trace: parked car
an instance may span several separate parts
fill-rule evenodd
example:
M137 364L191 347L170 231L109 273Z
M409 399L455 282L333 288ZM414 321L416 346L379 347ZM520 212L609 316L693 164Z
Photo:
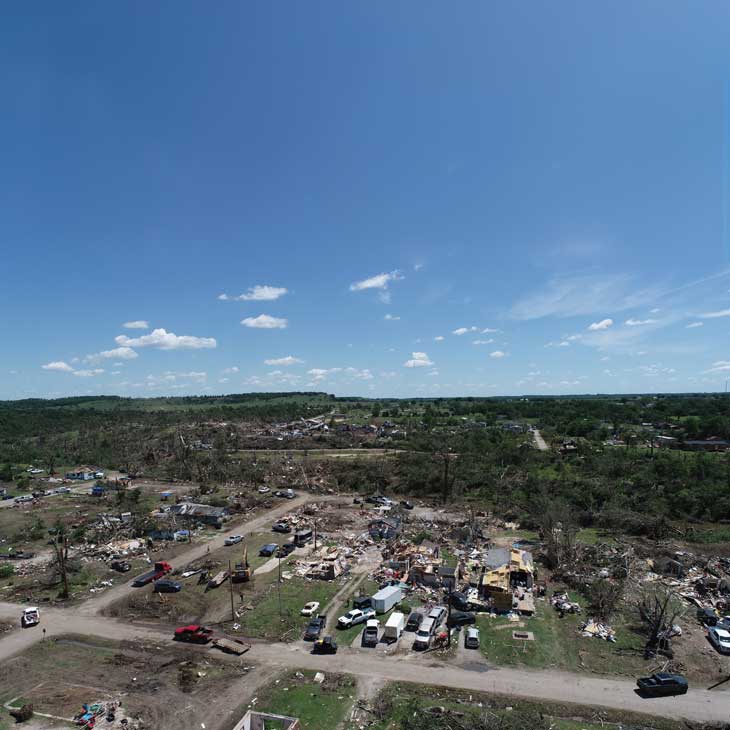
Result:
M262 486L258 488L258 493L261 494L267 494L271 491L269 487L263 486Z
M57 493L62 494L66 494L71 493L71 489L67 487L63 486L57 489Z
M242 535L231 535L224 540L224 545L229 546L235 545L240 543L244 540Z
M24 609L21 618L21 626L24 628L28 628L36 625L40 623L40 615L38 607L29 607Z
M207 627L193 624L175 629L173 640L188 643L205 644L209 642L213 635L213 631Z
M723 654L730 654L730 632L723 628L713 627L708 630L708 637L710 641L716 649L719 652Z
M316 614L320 607L320 603L316 601L312 601L305 604L305 605L300 612L301 616L312 616Z
M404 509L409 510L413 510L414 506L411 502L406 500L401 500L400 504Z
M282 545L277 549L276 556L280 558L285 558L295 550L296 546L292 543L287 543Z
M475 617L474 613L453 610L447 620L447 627L450 628L463 626L475 623Z
M468 627L465 632L465 640L464 644L466 649L478 649L480 645L480 633L478 628L474 627Z
M306 629L303 637L305 641L314 641L319 638L325 627L326 619L324 616L316 616L311 619L309 624Z
M366 622L366 626L362 634L361 645L365 647L373 647L377 645L379 636L379 621L376 619L370 619Z
M272 525L272 531L279 533L290 533L293 529L285 522L277 522Z
M424 650L428 648L436 628L433 618L428 617L423 620L416 634L413 646L413 650Z
M353 499L353 504L362 504L362 500L361 499L356 497L356 498Z
M261 547L259 551L259 555L265 557L271 557L275 553L279 546L275 543L271 543L265 545Z
M337 643L331 636L327 636L314 642L312 653L317 654L337 654Z
M370 495L365 498L365 502L367 503L376 504L380 504L380 496L376 495Z
M287 489L285 490L278 490L274 492L274 496L281 498L292 499L296 498L296 493L291 489Z
M424 619L424 615L417 611L412 611L408 617L406 624L405 630L413 632L417 631Z
M348 628L365 622L369 619L374 618L376 614L374 609L369 608L364 610L358 609L352 609L338 619L338 628Z
M685 677L681 675L664 673L653 674L649 677L641 678L637 680L638 691L642 696L653 697L668 696L686 694L688 689L688 683Z
M368 596L360 596L353 598L353 608L361 609L374 608L373 603L372 597Z
M111 562L110 568L118 572L122 572L122 573L130 571L131 567L130 563L126 561L120 560L115 560Z
M458 610L463 611L468 611L470 605L467 597L464 593L457 591L453 591L449 596L449 600L452 607Z
M153 592L158 593L174 593L182 591L182 584L176 581L169 579L162 579L155 582L153 588Z
M446 608L442 606L436 606L429 612L428 617L433 619L435 627L438 627L443 621L446 616L447 612Z
M32 502L35 498L31 495L20 495L15 498L16 503L21 503Z

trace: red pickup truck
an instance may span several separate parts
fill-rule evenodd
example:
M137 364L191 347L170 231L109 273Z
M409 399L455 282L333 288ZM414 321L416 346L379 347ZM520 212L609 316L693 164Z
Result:
M167 561L159 561L154 564L154 569L137 577L132 584L133 587L143 587L163 577L172 571L172 567Z

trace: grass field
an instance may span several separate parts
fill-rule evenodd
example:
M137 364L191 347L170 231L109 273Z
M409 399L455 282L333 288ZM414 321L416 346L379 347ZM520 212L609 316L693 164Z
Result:
M355 682L350 678L327 673L325 681L321 684L313 682L314 672L294 672L284 675L263 694L259 695L256 710L299 718L303 730L336 730L344 720L356 696Z

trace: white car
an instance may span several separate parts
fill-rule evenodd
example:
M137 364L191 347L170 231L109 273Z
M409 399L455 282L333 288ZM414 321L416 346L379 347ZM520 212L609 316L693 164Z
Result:
M362 610L358 609L353 609L338 619L338 628L348 628L365 622L369 619L374 618L376 614L374 609L370 608Z
M730 632L725 629L713 627L708 630L708 636L710 641L717 650L719 652L723 654L730 654Z
M307 603L302 609L300 613L303 616L316 616L320 607L320 603L315 601Z
M224 545L229 546L235 545L243 541L243 535L231 535L224 540Z
M258 488L258 493L261 494L266 494L270 492L271 491L269 487L263 486L262 486Z

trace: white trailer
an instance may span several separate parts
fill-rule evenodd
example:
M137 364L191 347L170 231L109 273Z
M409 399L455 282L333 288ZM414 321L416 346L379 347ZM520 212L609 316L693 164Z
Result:
M380 590L372 596L372 604L377 614L382 614L387 612L402 600L402 591L400 586L387 586Z
M385 625L383 637L385 641L397 641L400 637L404 630L406 622L406 618L404 614L399 612L394 612L388 619Z

